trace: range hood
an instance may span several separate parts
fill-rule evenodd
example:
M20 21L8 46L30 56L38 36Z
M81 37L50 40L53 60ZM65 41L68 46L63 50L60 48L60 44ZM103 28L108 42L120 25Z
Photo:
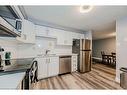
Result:
M20 36L20 32L15 29L7 20L0 16L0 37L15 37Z

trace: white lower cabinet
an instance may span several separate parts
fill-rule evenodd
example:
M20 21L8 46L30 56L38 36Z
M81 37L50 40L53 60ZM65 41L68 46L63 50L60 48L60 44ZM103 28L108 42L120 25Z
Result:
M46 58L37 58L38 64L38 79L40 79L48 77L47 73L48 73L47 67L48 67L47 63L46 62Z
M49 76L54 76L59 74L59 57L51 57L49 58L48 69L48 76L51 77Z
M71 72L73 72L77 71L77 55L72 55L71 62Z
M59 57L44 57L42 58L37 58L38 64L38 79L41 79L53 76L58 75L59 71Z

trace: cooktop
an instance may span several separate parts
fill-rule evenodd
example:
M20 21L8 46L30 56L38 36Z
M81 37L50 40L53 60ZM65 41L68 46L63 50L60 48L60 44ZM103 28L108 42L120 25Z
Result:
M0 75L4 73L5 74L9 73L13 73L17 72L26 71L26 70L31 68L33 60L35 59L33 58L26 58L22 59L13 59L9 60L10 62L10 64L9 65L5 65L5 60L2 61L2 65L4 65L0 67Z

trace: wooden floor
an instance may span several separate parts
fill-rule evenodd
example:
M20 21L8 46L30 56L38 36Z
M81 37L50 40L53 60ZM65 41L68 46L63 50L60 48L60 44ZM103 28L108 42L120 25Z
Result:
M115 82L115 69L113 69L101 64L93 64L92 67L92 71L91 71L87 73L82 74L78 72L73 73L69 74L67 74L59 76L49 78L41 80L38 82L33 84L33 89L122 89L119 85L119 83Z

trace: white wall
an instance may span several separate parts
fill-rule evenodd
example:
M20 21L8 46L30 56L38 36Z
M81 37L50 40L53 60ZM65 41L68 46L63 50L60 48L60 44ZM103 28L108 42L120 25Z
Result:
M119 80L120 78L120 73L119 69L122 67L127 67L127 18L122 18L124 19L120 19L116 21L116 80Z
M85 39L91 39L92 41L92 31L88 31L87 33L86 31L84 35Z
M93 48L92 46L93 51L92 56L95 57L101 58L102 56L101 55L101 51L103 51L107 54L111 54L111 52L116 52L116 38L114 37L110 38L107 38L103 39L93 40Z

